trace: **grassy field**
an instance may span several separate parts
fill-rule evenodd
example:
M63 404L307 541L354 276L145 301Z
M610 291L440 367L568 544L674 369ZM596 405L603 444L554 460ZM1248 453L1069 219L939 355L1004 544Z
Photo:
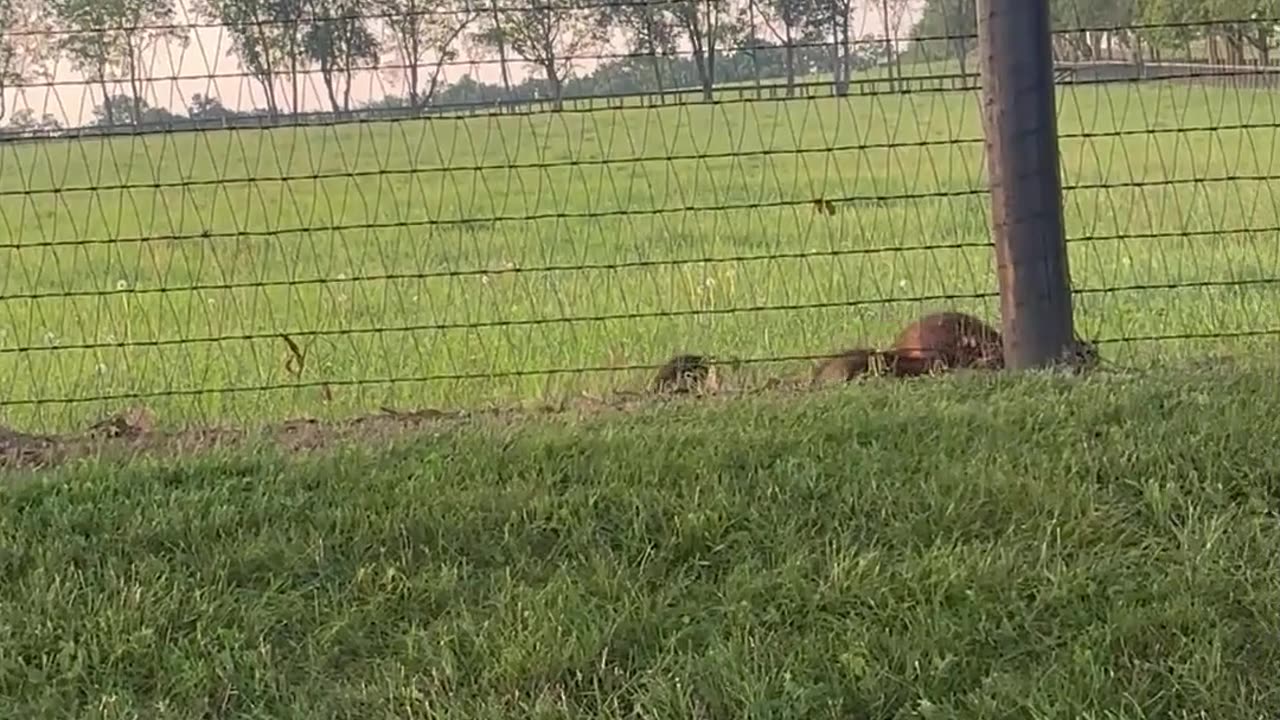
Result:
M677 350L756 358L819 354L850 344L884 344L915 314L944 304L994 318L995 302L977 99L971 92L914 94L493 117L0 146L0 359L0 422L28 429L76 428L125 402L31 403L138 393L164 422L272 419L410 406L503 402L640 384L642 371L513 375L552 368L601 368L655 364ZM1245 353L1262 339L1121 344L1128 337L1276 330L1279 211L1270 178L1277 148L1275 95L1159 84L1063 89L1060 99L1069 228L1079 327L1119 363L1161 363L1214 352ZM807 365L751 366L750 374L799 375ZM807 202L818 197L834 200L838 213L819 215ZM296 341L307 362L291 364L282 332Z
M1241 367L1234 374L1162 373L1143 378L957 378L847 387L824 393L687 404L578 421L480 422L443 429L412 441L299 458L264 452L116 465L90 463L0 485L0 714L16 718L427 718L1190 718L1265 720L1280 714L1280 448L1280 406L1273 368Z

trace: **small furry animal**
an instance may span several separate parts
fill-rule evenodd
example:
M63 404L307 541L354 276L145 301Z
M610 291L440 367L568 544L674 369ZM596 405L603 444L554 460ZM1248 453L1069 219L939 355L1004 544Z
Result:
M877 359L876 351L865 349L848 349L833 357L823 359L815 365L811 379L812 383L839 382L845 382L871 373L875 367Z
M850 349L817 364L813 371L812 382L845 382L867 375L890 375L894 377L912 377L932 374L939 364L936 358L905 355L895 350Z
M654 391L660 393L687 393L695 391L714 391L718 386L718 378L713 365L707 357L689 354L681 354L671 358L659 369L652 383Z
M1084 372L1096 368L1101 362L1101 356L1096 344L1076 337L1073 341L1072 345L1066 352L1065 364L1077 373Z
M895 340L894 349L906 356L915 357L934 356L947 368L1001 369L1005 367L1003 339L998 331L975 317L959 312L945 311L927 315L903 330ZM1101 362L1096 344L1080 339L1077 335L1065 352L1062 363L1078 372L1094 368Z
M945 369L936 357L916 357L893 350L878 351L890 375L897 377L915 377L934 374Z
M1000 369L1004 367L1003 340L999 332L976 317L959 312L945 311L929 314L908 326L898 334L893 343L893 350L902 357L918 360L934 359L946 369L965 368Z

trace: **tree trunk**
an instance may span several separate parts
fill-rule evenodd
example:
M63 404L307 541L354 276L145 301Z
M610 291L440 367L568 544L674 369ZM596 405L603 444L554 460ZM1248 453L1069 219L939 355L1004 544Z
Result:
M419 70L417 64L415 55L415 60L410 64L409 75L410 88L409 97L411 107L416 108L420 108L425 104L419 93Z
M274 83L276 76L272 55L272 45L266 38L263 28L264 23L260 19L257 25L258 35L256 42L257 50L254 54L255 62L253 63L256 77L263 87L270 116L275 119L279 113L278 100Z
M648 50L657 90L660 95L664 92L664 86L661 69L661 63L654 38L656 34L652 17L647 11L644 17Z
M291 113L297 115L301 110L300 105L299 70L296 52L290 55L296 59L291 59L290 64L291 104Z
M705 58L699 38L691 43L692 47L692 55L702 91L704 100L710 101L712 97Z
M404 59L408 66L408 99L411 107L420 109L418 59L420 55L420 42L416 32L410 32Z
M337 113L341 111L341 106L336 93L335 82L335 75L334 70L328 62L322 60L321 67L322 82L325 86L327 95L330 101L333 112Z
M1069 36L1068 41L1070 43L1075 60L1090 60L1092 53L1092 46L1088 37L1087 33L1082 31L1078 33L1074 33Z
M409 51L404 59L408 63L409 99L411 107L417 109L421 107L419 93L419 70L418 63L420 56L420 34L418 30L421 24L421 20L417 15L416 1L411 0L408 6L410 15L404 19L408 30L408 41Z
M129 57L127 70L128 70L131 94L132 112L132 124L136 127L140 125L142 120L142 116L141 85L137 70L137 61L136 54L131 44L128 47Z
M269 73L259 73L254 75L263 88L269 114L274 118L278 113L278 108L273 81L273 76Z
M837 5L834 1L831 7L832 37L832 70L834 78L834 93L841 96L847 94L848 86L848 79L842 59L840 46L841 32L840 27L841 23L837 11Z
M846 11L842 19L841 26L842 30L840 48L844 82L844 92L840 93L843 95L847 94L851 81L852 72L851 53L851 41L849 23L849 13Z
M893 63L895 52L891 31L889 7L889 0L882 0L883 27L885 36L886 66L889 77L889 82L888 86L891 93L895 90L895 82L893 70Z
M108 125L115 125L115 121L113 104L111 96L105 80L105 69L100 69L98 75L100 88L103 95L103 108Z
M760 46L759 39L755 31L757 27L754 10L755 6L755 0L748 0L748 27L751 28L751 40L752 44L751 53L751 58L753 66L754 83L757 91L757 97L761 96L761 74L758 56Z
M544 71L553 96L553 106L554 110L559 111L563 110L563 82L555 65L555 58L553 57L544 64Z
M510 98L511 92L511 83L508 66L505 36L502 26L498 6L495 1L492 5L493 20L496 33L502 81L505 92Z
M428 88L425 95L418 94L418 100L414 107L420 110L430 103L439 85L439 81L445 64L450 60L448 53L449 47L457 37L459 37L472 20L473 16L469 16L467 20L459 24L445 41L435 48L437 59L433 66ZM417 58L419 57L420 45L415 35L414 46L414 87L416 93L421 81L417 66Z
M1244 36L1249 45L1258 53L1258 65L1267 68L1270 64L1271 53L1270 42L1271 38L1268 28L1255 23L1255 28L1251 31L1245 31Z
M794 40L791 26L789 24L785 26L784 60L786 75L786 97L793 97L795 93L796 76L795 67L795 51Z
M445 55L441 52L440 58L435 65L426 94L421 99L420 104L414 107L420 110L426 107L431 101L437 89L439 80L445 60Z
M714 98L711 88L710 71L707 60L706 43L706 38L697 17L697 9L695 5L688 10L691 14L683 18L681 22L690 42L691 54L698 77L704 101L710 101Z
M289 29L290 35L289 46L290 64L290 78L292 107L291 112L296 116L301 110L300 104L299 71L299 65L298 36L299 28L298 24L292 24Z
M1243 44L1239 28L1232 27L1227 33L1226 40L1228 55L1228 63L1232 65L1240 65L1244 64Z
M664 93L664 85L662 77L661 61L656 52L655 46L651 43L650 46L650 57L656 85L657 92L660 94Z
M703 98L710 103L714 98L716 48L713 38L708 44L708 51L706 55L706 64L707 70L703 85Z

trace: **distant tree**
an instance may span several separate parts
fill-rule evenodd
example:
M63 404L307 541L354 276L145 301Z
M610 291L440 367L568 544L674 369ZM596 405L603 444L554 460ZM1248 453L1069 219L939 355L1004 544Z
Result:
M46 62L54 55L46 6L39 0L0 0L0 120L7 114L8 92L12 86L34 79L51 79L52 74Z
M736 36L741 35L744 29L736 20L729 0L676 0L667 7L674 20L674 25L689 44L693 61L699 78L704 100L713 100L713 89L716 79L715 64L719 48L733 43Z
M847 94L853 68L857 36L853 33L852 22L854 14L859 9L861 0L819 0L815 5L811 16L813 24L824 29L831 41L830 48L831 59L830 64L834 77L834 88L837 95ZM967 0L972 4L973 0Z
M224 106L219 98L200 94L194 94L188 104L187 114L191 119L202 120L216 120L237 116L236 112L229 110Z
M465 74L438 93L437 102L441 106L464 105L476 103L490 103L509 96L511 90L506 87L499 87L476 81L469 74Z
M1051 0L1050 7L1053 26L1056 31L1054 39L1058 55L1079 60L1092 60L1109 55L1108 48L1118 34L1125 43L1129 41L1128 33L1111 29L1132 25L1136 18L1136 0Z
M622 33L627 42L628 52L646 55L654 78L654 88L661 93L664 89L663 70L665 64L664 59L676 54L676 30L673 17L657 3L620 2L605 4L599 9L605 25Z
M389 94L373 98L366 102L361 104L361 107L372 110L399 110L412 107L406 97L392 94Z
M482 47L493 47L497 52L502 84L507 96L511 96L512 86L509 67L508 36L507 22L496 0L488 0L487 12L483 14L484 22L482 29L472 35L472 39Z
M1280 9L1280 0L1206 0L1210 17L1217 20L1229 20L1237 22L1223 22L1206 28L1206 33L1209 37L1211 60L1218 62L1224 60L1229 64L1245 64L1247 50L1252 50L1261 64L1270 65L1271 51L1276 39L1276 26L1274 22ZM1226 58L1220 58L1217 46L1219 40L1226 49Z
M142 114L143 98L142 75L145 56L157 43L175 41L185 44L188 38L185 29L174 27L174 8L171 0L48 0L48 6L55 20L68 32L57 40L56 47L66 55L73 65L99 86L103 99L102 107L108 122L117 116L115 103L122 99L133 106L122 115L136 121ZM130 95L122 97L113 97L107 84L113 73L121 73L128 79Z
M62 128L61 124L52 114L44 113L37 119L34 109L28 108L22 108L13 113L9 122L10 127L21 132L29 132L34 131L41 132L56 131Z
M353 69L361 63L377 63L379 46L356 0L311 0L314 16L308 20L303 36L303 44L309 57L318 64L333 112L349 112L351 108L351 89ZM342 84L341 99L338 90L339 80Z
M1272 61L1272 56L1271 52L1276 43L1278 30L1275 19L1280 16L1280 0L1265 0L1267 1L1254 3L1255 9L1250 14L1251 22L1242 24L1245 29L1243 33L1246 41L1250 43L1258 54L1260 62L1264 65L1270 65Z
M717 78L719 82L737 83L751 81L758 86L767 78L784 76L786 72L785 61L780 52L782 48L772 42L762 32L752 34L743 39L735 48L720 53L717 63Z
M163 108L152 107L147 101L127 94L122 94L107 97L102 104L94 107L92 112L94 119L91 125L107 127L120 125L154 126L172 123L183 120L182 116Z
M283 57L273 40L277 29L264 27L271 14L269 6L270 0L196 0L197 12L221 24L230 36L230 45L226 51L227 57L236 56L248 74L262 86L269 111L274 115L278 113L278 103L274 79L275 69L283 64Z
M534 0L498 23L490 23L474 36L483 45L496 48L507 47L543 73L550 93L557 108L562 107L564 81L577 58L599 48L607 38L608 27L600 14L594 13L579 0Z
M817 0L761 0L762 22L767 30L783 48L786 83L786 92L788 96L794 95L796 78L796 44L813 44L822 37L823 32L818 21Z
M1173 49L1176 53L1189 54L1191 44L1204 36L1204 24L1209 18L1208 0L1146 0L1139 6L1138 19L1146 26L1143 33L1156 59L1160 58L1162 50Z
M286 76L290 92L290 111L297 112L300 107L301 74L307 66L307 57L303 47L306 28L303 17L309 0L193 0L201 14L223 25L232 40L226 54L237 56L245 69L263 88L268 112L273 116L279 114L281 106L276 80Z
M847 95L852 73L852 55L855 45L856 36L853 32L851 26L854 12L857 8L858 0L827 0L825 5L828 9L826 20L831 29L836 94Z
M372 0L372 7L386 16L383 21L383 43L391 49L396 59L394 74L404 77L410 107L421 108L430 102L439 86L444 65L458 57L457 45L461 35L477 20L477 13L468 3L454 0ZM424 88L423 69L427 71Z
M722 48L743 37L754 36L754 31L742 16L743 7L735 8L731 0L671 0L653 3L632 3L622 0L603 9L607 26L621 31L628 39L633 52L649 54L658 88L663 87L662 70L674 70L673 64L661 62L660 58L675 54L676 48L682 41L687 44L697 82L706 101L712 99L716 75L716 62ZM673 76L671 84L678 84Z
M905 34L902 26L911 7L912 0L864 0L880 15L884 40L884 59L890 69L891 75L898 67L897 60L898 52L897 41Z
M927 60L940 60L947 58L957 60L961 74L968 74L968 56L976 47L977 20L975 0L927 0L919 20L912 30L912 49Z

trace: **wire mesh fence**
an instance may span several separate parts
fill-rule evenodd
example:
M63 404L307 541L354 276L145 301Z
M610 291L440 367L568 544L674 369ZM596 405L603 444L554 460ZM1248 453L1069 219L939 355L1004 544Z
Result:
M900 328L929 309L952 308L997 322L973 0L699 0L486 4L449 0L228 0L101 3L97 0L0 0L0 121L0 422L28 430L71 430L129 404L144 404L167 423L260 421L427 406L473 406L639 387L673 353L693 352L734 359L736 383L807 374L811 359L850 346L884 346ZM1276 334L1280 223L1271 170L1277 142L1275 18L1221 16L1222 4L1054 1L1054 45L1065 214L1078 329L1109 357L1132 366L1253 350Z

